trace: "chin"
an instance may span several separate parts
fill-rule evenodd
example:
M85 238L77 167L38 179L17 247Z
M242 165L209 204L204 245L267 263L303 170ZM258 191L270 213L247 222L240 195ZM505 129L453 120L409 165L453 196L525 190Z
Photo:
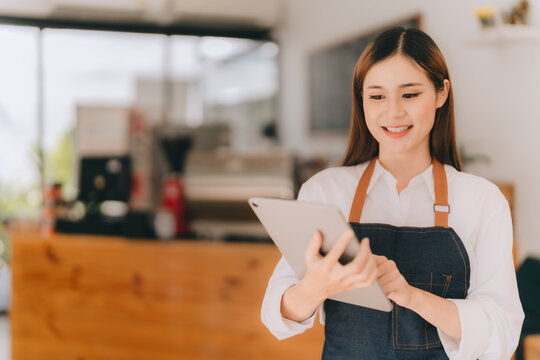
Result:
M389 153L404 154L409 152L414 148L408 144L394 144L396 143L390 144L386 143L382 143L382 148L383 148L385 152Z

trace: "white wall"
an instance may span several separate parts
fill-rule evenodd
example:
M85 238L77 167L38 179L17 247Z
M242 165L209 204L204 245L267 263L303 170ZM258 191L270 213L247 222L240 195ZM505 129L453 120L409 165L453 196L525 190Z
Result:
M422 27L438 44L446 58L451 73L455 99L458 142L466 145L468 153L481 153L493 158L490 164L473 164L465 170L494 181L514 183L515 188L515 215L514 220L520 259L532 254L540 256L540 228L535 228L540 216L540 161L536 158L540 152L540 106L535 106L540 96L540 71L536 69L540 64L540 26L538 30L538 40L513 42L502 44L471 45L469 42L480 34L480 27L473 13L474 7L485 5L486 1L470 0L438 1L430 0L381 0L377 1L359 0L289 0L282 26L275 33L281 47L282 72L281 76L282 86L280 131L285 146L303 155L324 154L338 162L345 149L346 136L312 136L308 129L307 57L312 51L370 31L418 13L422 14ZM533 27L540 24L540 1L530 1L531 14L529 18ZM490 0L490 5L507 11L516 1Z

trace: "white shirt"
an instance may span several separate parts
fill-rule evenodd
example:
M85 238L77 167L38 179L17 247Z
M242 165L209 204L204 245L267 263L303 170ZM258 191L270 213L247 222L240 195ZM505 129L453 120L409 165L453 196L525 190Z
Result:
M497 187L485 179L458 171L451 166L445 165L448 187L448 198L451 210L449 214L448 225L453 228L461 239L468 253L471 268L470 285L466 299L448 299L456 304L460 318L462 339L458 341L437 330L443 346L450 359L509 359L517 346L524 317L518 293L512 254L513 234L511 217L508 203ZM396 188L397 180L377 161L367 193L360 223L383 223L399 226L434 227L434 184L432 166L412 179L407 187L398 194ZM320 172L303 184L298 195L298 201L331 204L338 207L347 220L358 182L368 162L356 166L331 168ZM300 324L282 317L280 309L282 295L290 287L299 281L288 263L281 257L269 282L263 302L261 314L262 321L279 340L304 332L313 325L316 313ZM325 324L322 304L319 308L321 324Z

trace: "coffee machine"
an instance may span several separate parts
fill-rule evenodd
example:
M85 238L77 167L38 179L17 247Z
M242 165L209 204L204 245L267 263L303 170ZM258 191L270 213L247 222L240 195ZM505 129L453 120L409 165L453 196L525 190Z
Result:
M79 160L79 190L77 200L84 208L84 216L76 220L69 217L57 217L55 224L55 231L69 233L80 233L110 235L123 235L124 233L130 195L131 179L131 161L129 156L85 156Z

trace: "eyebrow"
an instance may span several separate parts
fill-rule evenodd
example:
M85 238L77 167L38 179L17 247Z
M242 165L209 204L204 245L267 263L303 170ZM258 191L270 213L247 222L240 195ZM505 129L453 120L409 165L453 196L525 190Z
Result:
M403 88L417 86L422 86L425 84L419 83L407 83L399 85L399 88ZM383 87L378 85L373 85L366 87L366 89L383 89Z

